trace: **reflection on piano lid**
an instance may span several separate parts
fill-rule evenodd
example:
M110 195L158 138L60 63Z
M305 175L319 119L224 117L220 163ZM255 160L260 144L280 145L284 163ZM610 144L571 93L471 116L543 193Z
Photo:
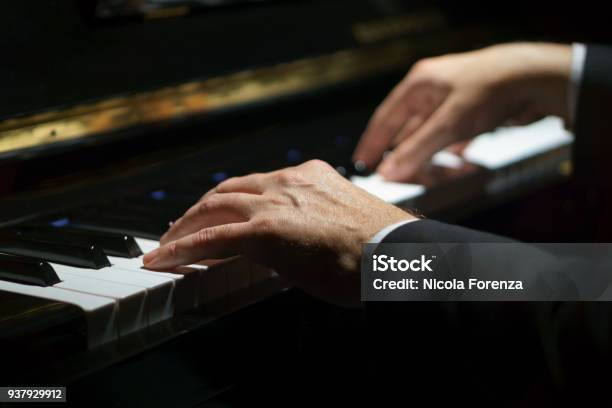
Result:
M268 102L284 97L312 92L341 84L347 84L365 77L379 75L405 68L412 62L420 45L403 41L397 41L374 47L342 51L331 54L296 61L266 68L245 71L225 76L187 83L150 92L112 98L59 111L52 111L0 121L0 154L18 152L22 149L55 145L61 142L84 140L102 134L113 134L131 127L148 125L235 110L246 106ZM429 43L429 48L442 47L442 43Z
M98 18L112 18L130 15L141 14L145 14L147 18L175 17L189 13L192 8L211 8L220 7L244 3L261 3L270 0L133 0L129 1L123 0L99 0L96 5L95 13Z

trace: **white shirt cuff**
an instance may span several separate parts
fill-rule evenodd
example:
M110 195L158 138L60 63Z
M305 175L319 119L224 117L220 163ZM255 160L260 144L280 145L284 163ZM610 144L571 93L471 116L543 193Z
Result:
M370 243L378 244L384 240L388 234L395 230L395 229L412 222L420 220L417 218L412 218L414 219L405 220L388 226L384 228L375 235L369 242Z
M577 113L578 96L582 79L587 50L585 45L580 43L572 43L572 55L570 75L570 81L568 91L568 111L570 123L574 126Z

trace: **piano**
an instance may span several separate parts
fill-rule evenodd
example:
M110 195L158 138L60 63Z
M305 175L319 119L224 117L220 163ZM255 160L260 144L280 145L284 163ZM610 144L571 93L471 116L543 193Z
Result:
M549 117L522 128L501 128L478 137L461 157L442 150L411 183L389 183L350 162L351 153L374 108L414 62L426 56L472 49L492 43L520 38L538 38L543 34L509 19L490 20L448 4L398 0L158 1L80 1L26 0L4 5L2 52L7 58L0 69L0 337L3 368L0 385L68 385L69 401L159 406L199 406L229 393L239 384L251 391L265 380L247 377L263 365L290 369L282 354L296 356L310 339L320 347L322 322L340 314L359 327L360 312L346 312L318 303L286 285L274 271L243 258L210 261L173 271L151 272L142 268L142 254L155 248L169 224L210 188L228 177L292 166L313 158L324 159L359 186L389 202L415 210L431 218L468 223L469 218L549 187L565 184L571 175L570 149L573 138L558 118Z

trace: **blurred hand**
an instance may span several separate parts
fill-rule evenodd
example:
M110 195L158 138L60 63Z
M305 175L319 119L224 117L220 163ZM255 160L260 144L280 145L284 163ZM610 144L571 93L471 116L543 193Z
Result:
M369 240L384 227L414 217L398 208L384 202L350 183L325 162L311 161L299 166L265 174L255 174L226 180L210 191L178 220L161 239L162 247L144 256L145 267L152 269L163 269L190 264L206 259L219 259L242 254L256 262L273 268L286 279L316 296L339 303L359 302L359 270L361 258L361 244Z
M571 62L571 46L537 43L514 43L494 46L477 51L426 59L418 61L375 112L354 154L354 161L362 161L371 169L377 165L387 149L394 148L376 170L388 180L404 181L414 175L423 164L437 151L458 141L463 141L507 123L516 124L526 124L546 115L556 115L567 119L567 91Z

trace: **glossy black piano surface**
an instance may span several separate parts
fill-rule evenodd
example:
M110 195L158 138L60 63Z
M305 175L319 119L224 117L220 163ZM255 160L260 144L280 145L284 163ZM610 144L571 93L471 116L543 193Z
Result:
M118 2L26 0L0 6L1 50L5 58L0 70L0 252L26 257L28 265L48 262L59 275L87 281L77 267L103 274L119 264L137 274L143 239L155 240L202 194L227 177L271 170L317 158L346 169L353 150L374 108L419 57L471 49L503 40L576 38L560 16L550 16L545 7L530 7L530 14L514 9L486 10L476 2L354 0L350 1L229 1L218 7L196 1L149 8L144 0L124 7ZM324 305L290 288L272 272L241 258L211 266L209 272L185 272L181 289L185 297L174 302L172 312L161 319L152 309L144 328L135 321L116 321L116 336L92 344L90 316L83 309L65 302L0 290L0 342L3 365L0 384L68 384L71 401L123 406L208 406L244 405L253 401L278 403L313 388L303 401L313 401L335 387L336 398L359 379L360 363L353 358L365 344L362 313ZM563 146L495 170L468 163L456 169L433 165L412 181L427 188L427 193L400 203L434 218L480 227L527 240L563 240L556 218L584 209L568 175L569 146ZM58 284L47 273L28 269L33 292ZM113 298L126 310L140 297L152 296L145 289ZM15 259L0 264L0 280L14 282ZM167 287L179 288L176 277L159 278L159 294ZM584 224L565 231L575 238L592 231ZM552 201L567 203L552 213L543 203ZM593 27L582 36L597 39L605 38ZM528 225L535 218L548 227L535 230Z

